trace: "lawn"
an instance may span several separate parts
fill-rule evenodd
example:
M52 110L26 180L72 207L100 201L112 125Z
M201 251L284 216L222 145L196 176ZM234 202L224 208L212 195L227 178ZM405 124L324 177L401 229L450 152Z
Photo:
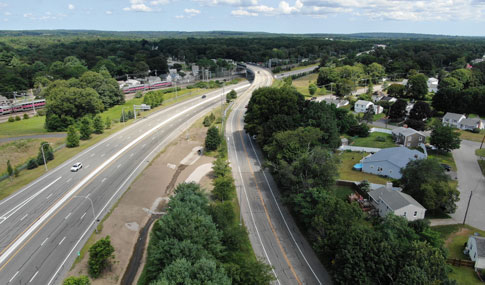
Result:
M292 84L297 90L299 92L305 96L307 97L311 97L308 88L311 83L316 83L317 78L318 74L313 73L297 79L293 80Z
M352 146L368 147L379 148L387 148L394 147L398 146L393 142L392 135L384 133L376 132L372 132L368 137L362 138L358 137L353 140ZM383 141L378 141L378 137L382 138L385 140Z
M456 225L433 226L432 229L440 233L442 238L445 240L445 246L448 250L449 254L449 258L465 259L469 260L469 258L463 254L464 245L467 241L470 235L472 235L477 232L482 236L485 236L485 231L480 230L467 225L456 224ZM460 267L450 266L453 270L449 275L449 277L455 280L460 284L482 284L473 269L468 267Z
M481 169L484 176L485 176L485 160L478 160L478 163Z
M473 141L482 142L483 139L485 135L485 130L481 130L480 133L473 133L469 131L460 130L456 130L460 133L460 138L463 140L468 140Z
M456 165L451 152L445 153L437 151L429 150L427 150L428 156L428 158L432 158L436 159L441 163L450 165L453 171L455 171L457 170Z
M355 164L360 162L361 159L368 155L368 153L352 152L341 152L339 156L341 161L339 168L339 179L345 180L356 181L368 180L369 182L379 184L387 184L385 183L391 180L389 179L375 175L353 170L352 168Z
M36 117L32 117L26 120L17 121L13 122L8 122L0 123L0 138L21 136L43 134L47 133L47 129L44 129L45 116L40 116Z
M345 186L335 185L332 189L333 194L337 197L345 200L347 199L349 195L350 195L355 192L354 191L351 187Z
M477 149L475 152L477 156L481 157L485 157L485 148L481 148L483 149Z

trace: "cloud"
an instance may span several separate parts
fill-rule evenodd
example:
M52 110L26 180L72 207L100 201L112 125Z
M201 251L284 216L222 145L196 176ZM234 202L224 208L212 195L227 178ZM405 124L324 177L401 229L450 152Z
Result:
M69 4L68 7L69 10L74 10L75 8L76 7L72 4Z
M158 5L166 5L170 3L172 1L168 0L153 0L155 1L151 1L150 4L155 6Z
M105 14L109 15L113 14L113 12L109 10L108 10L104 12L106 13Z
M52 13L48 11L43 15L35 15L32 13L24 13L22 17L27 18L31 20L41 21L48 20L56 20L61 19L67 16L68 15L60 13L54 14L52 14Z
M192 15L200 14L200 10L194 9L184 9L184 12L188 14L194 14Z
M130 6L128 7L123 8L124 11L128 11L145 12L149 12L153 10L153 9L145 4L145 0L130 0Z
M7 11L8 12L4 12L4 15L7 16L13 15L11 13Z
M3 8L8 6L8 4L3 2L0 2L0 8Z
M250 12L246 10L238 9L240 10L235 10L231 11L231 14L235 16L258 16L258 13Z
M240 6L244 7L258 5L259 1L260 0L193 0L194 2L198 2L202 4L203 5L223 5L236 6L240 7Z

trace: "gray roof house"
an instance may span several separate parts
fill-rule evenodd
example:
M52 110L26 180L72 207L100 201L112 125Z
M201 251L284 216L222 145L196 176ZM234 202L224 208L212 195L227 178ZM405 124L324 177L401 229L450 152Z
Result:
M425 135L411 128L409 128L400 127L392 130L392 136L396 143L401 144L407 147L418 147L420 143L425 143L426 139Z
M478 118L465 118L467 119L462 119L459 123L458 128L464 130L472 130L477 128L478 129L484 129L484 124L482 120Z
M327 103L325 104L333 104L338 108L345 106L349 104L349 102L348 100L340 99L335 99L327 98L323 100Z
M379 151L372 155L366 157L361 160L362 166L362 171L368 173L399 179L402 177L400 170L405 167L410 161L418 159L426 159L426 154L416 150L412 150L405 147L395 147L393 148L389 148L383 149Z
M393 213L397 216L401 216L405 218L409 221L424 219L426 210L423 206L412 197L407 194L397 190L393 190L392 183L389 183L387 186L368 192L371 204L377 209L380 216L384 217L390 213Z
M466 116L463 114L459 114L455 113L447 112L443 118L442 119L442 124L457 128L459 127L459 123L464 119L466 119Z
M475 270L481 269L485 269L485 237L475 236L470 236L468 240L467 245L465 249L465 254L469 255L472 261L475 261Z
M392 103L397 101L397 98L389 96L386 96L382 98L381 98L380 102L381 101Z

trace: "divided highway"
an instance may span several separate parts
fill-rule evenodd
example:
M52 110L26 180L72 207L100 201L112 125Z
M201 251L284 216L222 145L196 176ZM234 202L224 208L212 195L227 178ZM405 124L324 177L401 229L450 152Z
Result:
M95 229L99 221L104 217L133 181L157 154L161 150L200 117L221 104L222 89L205 94L206 98L197 97L164 109L139 120L130 126L112 135L47 173L11 196L0 201L0 284L60 284L86 240ZM250 84L244 83L226 88L226 93L232 89L241 92L248 88ZM70 166L78 161L83 163L83 168L77 172L70 172Z
M255 80L249 89L238 98L226 123L226 137L231 165L241 207L241 213L249 233L250 241L257 256L274 268L273 273L276 278L275 284L332 284L331 278L318 259L311 247L300 232L288 211L281 202L281 197L276 184L269 173L262 168L262 154L255 142L244 130L244 114L252 92L259 87L272 85L272 75L265 69L254 67L248 67L255 72Z

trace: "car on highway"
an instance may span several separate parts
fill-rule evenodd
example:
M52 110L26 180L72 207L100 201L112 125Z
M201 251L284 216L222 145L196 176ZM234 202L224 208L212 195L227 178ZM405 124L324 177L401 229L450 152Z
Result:
M73 166L72 166L70 170L72 171L70 172L76 172L82 168L82 163L80 162L75 163Z
M206 95L204 95L203 94L202 99L206 98Z

